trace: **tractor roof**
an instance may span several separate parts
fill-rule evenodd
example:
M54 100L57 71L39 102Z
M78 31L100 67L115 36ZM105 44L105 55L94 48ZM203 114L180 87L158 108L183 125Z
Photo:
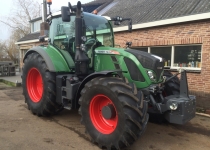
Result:
M50 16L50 14L47 18L47 19L51 18L51 16L56 17L57 16L61 16L61 11L59 11L54 13ZM108 20L112 20L111 19L109 16L100 16L102 17L103 17ZM85 12L83 13L87 13L89 12ZM99 16L101 15L97 15Z

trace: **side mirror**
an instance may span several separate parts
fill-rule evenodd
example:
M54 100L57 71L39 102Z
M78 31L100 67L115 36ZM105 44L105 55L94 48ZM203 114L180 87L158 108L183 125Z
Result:
M123 18L118 16L116 17L116 21L123 21Z
M132 43L133 42L126 42L126 47L128 47L126 48L131 47Z
M45 39L46 35L42 36L39 36L39 42L45 42Z
M63 23L64 22L70 22L70 14L69 7L62 6L61 9L61 14Z
M120 21L116 21L115 20L114 25L120 25L122 23Z

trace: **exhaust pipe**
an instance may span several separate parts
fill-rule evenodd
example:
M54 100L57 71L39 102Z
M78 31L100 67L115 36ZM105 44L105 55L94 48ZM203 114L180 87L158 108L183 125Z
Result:
M85 31L83 31L83 26L84 21L82 17L82 12L81 10L82 6L80 1L78 1L76 8L71 6L70 2L68 3L68 7L62 6L61 9L62 20L65 22L70 22L71 19L70 18L71 14L70 11L76 13L75 24L75 44L76 48L75 55L75 74L80 77L82 78L88 75L89 73L89 61L90 63L88 56L87 56L82 42L83 42L82 38L83 34Z
M83 20L81 14L81 8L82 6L80 1L78 1L76 11L75 28L75 43L76 47L75 62L75 71L76 75L80 76L84 76L88 75L89 71L89 59L85 53L85 52L81 50L83 28Z

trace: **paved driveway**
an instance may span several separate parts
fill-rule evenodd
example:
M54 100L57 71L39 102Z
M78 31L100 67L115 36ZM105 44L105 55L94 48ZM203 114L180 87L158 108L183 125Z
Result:
M78 115L77 111L63 111L58 115L47 118L34 116L27 108L22 95L22 91L21 87L9 87L1 83L0 84L0 150L36 150L40 149L45 150L63 150L67 149L84 150L95 150L99 149L96 145L92 144L88 135L85 134L84 126L80 124L80 115ZM191 121L183 126L164 123L163 124L149 123L145 134L130 147L129 150L199 150L210 150L210 118L197 116Z

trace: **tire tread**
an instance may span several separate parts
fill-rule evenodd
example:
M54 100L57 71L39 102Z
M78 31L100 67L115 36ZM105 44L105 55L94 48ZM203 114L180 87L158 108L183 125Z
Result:
M60 110L61 108L62 107L58 104L57 104L55 99L56 97L56 90L55 74L49 71L45 62L43 58L38 53L34 52L34 53L29 54L26 58L24 62L23 71L23 78L22 76L23 82L23 94L25 98L25 102L27 103L28 107L32 112L34 114L38 116L48 116L54 114ZM42 97L41 104L39 107L40 108L36 108L32 105L32 101L29 96L27 90L26 82L27 76L27 72L26 68L30 67L29 65L35 66L35 63L37 67L42 69L38 70L45 75L42 76L44 84L45 83L47 83L47 87Z
M86 84L84 88L81 92L81 96L79 100L79 103L81 106L79 110L79 114L82 115L82 119L81 120L82 124L86 125L83 121L84 119L82 113L89 113L87 112L82 112L85 110L89 110L84 108L83 107L82 103L87 103L85 97L86 92L93 86L98 85L102 86L107 87L117 96L122 106L125 118L125 119L124 132L123 130L120 136L119 134L119 140L114 143L110 144L112 145L107 145L99 142L98 138L92 140L96 143L102 147L106 147L108 149L114 148L119 149L127 147L134 143L140 136L144 131L145 130L148 119L146 119L148 115L147 112L147 103L143 100L143 96L141 92L139 93L136 88L134 84L133 85L129 83L128 82L126 78L122 79L123 78L111 77L98 77L93 79ZM91 135L89 130L86 129L89 134ZM139 98L136 97L139 96Z

